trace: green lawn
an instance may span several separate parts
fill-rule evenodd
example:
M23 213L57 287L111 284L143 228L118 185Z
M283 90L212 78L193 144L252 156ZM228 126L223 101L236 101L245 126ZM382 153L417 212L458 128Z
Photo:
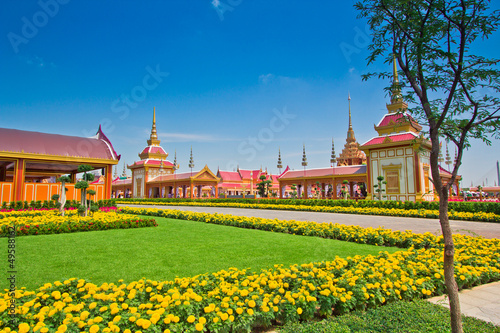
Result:
M278 264L289 265L334 259L335 256L346 257L352 255L376 254L381 250L396 252L397 248L378 247L313 237L300 236L187 221L155 217L160 226L150 228L98 231L51 235L16 237L16 255L17 287L25 287L32 290L48 282L61 281L73 277L88 279L97 284L105 282L116 282L120 279L130 282L144 277L154 280L169 280L179 276L189 276L222 270L230 267L249 268L256 271ZM0 243L7 263L7 239L1 238ZM0 281L0 289L7 288L7 280L4 276Z

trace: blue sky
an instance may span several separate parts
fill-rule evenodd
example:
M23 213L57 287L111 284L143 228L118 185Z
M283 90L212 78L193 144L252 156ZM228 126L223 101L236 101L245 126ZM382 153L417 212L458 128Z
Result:
M265 1L261 0L131 1L81 1L59 0L24 1L6 0L0 13L0 52L2 59L0 66L0 127L88 137L95 133L100 123L122 159L119 165L120 174L124 163L131 164L145 146L151 127L153 107L156 107L158 133L171 161L176 149L181 171L188 171L189 150L192 145L196 170L207 164L213 170L222 169L267 167L270 172L277 173L276 162L280 147L284 164L296 169L301 168L302 146L305 143L309 168L329 166L332 137L339 155L345 142L348 122L348 92L351 97L352 122L358 143L362 143L377 135L372 126L387 112L385 106L389 99L382 90L389 83L381 80L361 81L361 75L369 71L387 70L387 65L380 62L366 68L368 37L366 22L358 19L352 1ZM466 152L460 172L466 186L486 181L493 186L500 143L496 142L490 147L474 141L473 148ZM498 55L500 40L498 33L489 41L486 55Z

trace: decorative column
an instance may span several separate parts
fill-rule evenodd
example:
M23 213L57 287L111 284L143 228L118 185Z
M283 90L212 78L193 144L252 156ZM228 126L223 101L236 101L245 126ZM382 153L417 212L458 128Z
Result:
M111 198L112 186L112 165L107 165L105 169L105 186L104 184L105 190L104 199L109 199Z
M354 196L353 187L354 187L354 183L355 182L351 181L349 183L349 193L351 198L355 197Z
M193 199L194 197L194 188L192 180L190 183L190 199Z
M13 183L14 181L14 200L17 201L23 201L24 191L25 169L26 164L24 159L18 159L15 164Z

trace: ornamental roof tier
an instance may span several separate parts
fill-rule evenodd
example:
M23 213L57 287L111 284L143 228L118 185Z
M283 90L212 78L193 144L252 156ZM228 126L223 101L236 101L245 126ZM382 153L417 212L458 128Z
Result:
M28 131L14 129L0 128L0 156L21 157L33 159L65 161L73 161L78 162L92 160L96 162L116 164L120 158L115 151L111 143L99 126L99 129L95 136L88 138Z
M128 166L129 169L132 169L140 167L147 166L160 167L162 162L161 160L157 159L145 159L147 160L142 160L134 162L134 164ZM163 166L165 167L172 168L174 164L169 161L165 160L163 160Z
M336 167L324 168L301 170L290 170L283 174L278 178L281 180L295 178L307 178L328 177L332 177L338 175L349 175L366 174L366 165L352 165L350 166L340 166Z
M419 136L413 132L405 132L407 133L402 133L383 136L376 137L369 140L360 146L363 147L389 143L394 142L399 142L412 141L419 138Z

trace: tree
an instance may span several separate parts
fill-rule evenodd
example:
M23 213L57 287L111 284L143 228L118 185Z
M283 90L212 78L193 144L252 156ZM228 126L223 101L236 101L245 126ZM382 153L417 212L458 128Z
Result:
M80 189L81 191L81 204L84 208L84 214L86 217L88 213L87 210L87 189L89 186L89 182L93 181L94 179L94 175L86 172L93 170L93 166L83 164L78 166L77 170L79 173L83 172L82 180L76 183L75 185L75 189Z
M296 184L292 184L291 189L292 190L291 194L291 198L293 199L297 199L297 186Z
M66 190L65 183L67 182L71 182L71 178L68 176L62 176L57 179L60 183L61 181L61 194L59 199L60 207L59 205L59 210L62 216L64 216L65 211L66 195Z
M342 183L341 191L341 195L343 196L346 201L349 195L348 186L349 183L348 180L344 180Z
M481 41L485 42L498 29L500 22L499 11L490 9L488 0L360 0L354 5L359 11L359 17L366 18L373 33L368 60L369 65L382 56L388 63L394 57L403 74L402 83L395 80L392 87L386 87L392 94L393 98L405 98L413 107L408 111L418 120L422 120L432 145L430 157L431 171L434 185L439 195L439 218L444 241L444 269L445 283L449 298L452 332L462 332L458 289L454 276L454 244L448 218L448 192L455 180L461 161L464 148L470 147L470 138L477 138L490 145L492 138L500 138L499 102L498 93L500 89L500 72L496 69L499 59L490 59L471 52ZM458 151L457 158L450 180L447 184L443 184L440 178L438 164L440 141L440 135L454 143ZM375 75L381 78L390 77L390 73L383 72L365 74L364 80ZM405 96L401 94L401 87L405 88Z
M377 177L377 184L374 185L375 191L377 194L378 200L381 200L387 196L383 195L383 192L385 192L385 189L382 188L382 185L386 185L387 183L387 181L385 181L383 175L382 177L381 175Z
M267 197L269 192L269 188L271 184L271 180L266 180L266 176L264 175L262 175L259 177L261 181L258 183L257 184L257 190L261 198Z

